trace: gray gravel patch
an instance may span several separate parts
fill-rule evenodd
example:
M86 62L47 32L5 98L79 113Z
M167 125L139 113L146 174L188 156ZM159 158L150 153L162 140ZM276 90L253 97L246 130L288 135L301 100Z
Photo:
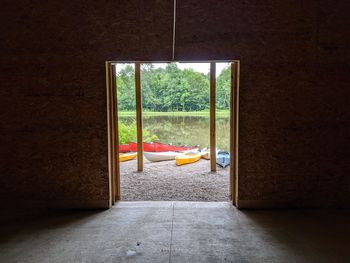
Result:
M196 163L180 166L176 166L175 161L151 162L144 160L144 171L139 173L137 170L137 161L135 160L121 163L121 199L128 201L229 201L229 167L223 169L217 165L217 173L210 172L210 161L202 159Z

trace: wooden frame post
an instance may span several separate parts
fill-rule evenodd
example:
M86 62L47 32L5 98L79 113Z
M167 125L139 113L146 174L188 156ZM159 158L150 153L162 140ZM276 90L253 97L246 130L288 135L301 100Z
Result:
M240 66L239 61L234 61L236 62L231 63L231 84L230 107L230 164L231 162L230 171L230 192L233 204L238 206L238 140L239 132L238 134L239 108L239 82Z
M211 170L212 172L216 172L216 115L216 109L215 111L216 105L216 63L211 61L210 66L210 162Z
M142 101L141 80L141 72L140 63L135 63L135 83L136 103L136 115L137 135L137 156L138 172L142 172L143 170L143 142L142 121Z
M115 65L109 62L106 62L106 73L107 95L107 105L108 137L108 150L109 154L108 158L109 166L110 188L110 196L111 204L113 204L120 199L119 166L119 144L118 137L119 139L118 130L118 122L116 106L116 72Z
M112 86L111 84L112 90L112 105L111 109L113 110L112 118L113 128L113 138L114 136L113 142L115 155L114 158L114 163L115 167L114 172L114 186L113 188L115 189L114 194L114 200L116 201L121 199L120 190L120 176L119 145L119 131L118 120L117 99L117 82L116 69L116 65L113 64L112 67Z

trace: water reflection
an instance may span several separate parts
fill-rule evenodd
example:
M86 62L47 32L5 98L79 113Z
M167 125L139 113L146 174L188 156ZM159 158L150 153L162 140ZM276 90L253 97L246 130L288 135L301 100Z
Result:
M201 147L205 147L209 146L209 116L177 116L170 115L166 116L143 116L143 126L149 130L153 134L157 135L160 141L164 143L171 143L175 145L200 145ZM229 134L230 128L228 116L221 116L216 118L216 139L217 147L225 150L229 150ZM129 124L131 123L136 119L133 117L120 117L120 121Z

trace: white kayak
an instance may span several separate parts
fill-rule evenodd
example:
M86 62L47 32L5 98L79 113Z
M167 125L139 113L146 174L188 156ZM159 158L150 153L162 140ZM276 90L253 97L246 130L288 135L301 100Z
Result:
M198 153L198 148L182 152L176 152L172 151L164 152L144 152L144 157L148 160L154 162L165 161L170 160L174 160L176 156L182 155L185 154L193 154Z
M173 152L169 151L171 152L144 152L144 155L147 160L154 162L165 161L170 160L174 160L176 156L177 156L183 153L179 152Z

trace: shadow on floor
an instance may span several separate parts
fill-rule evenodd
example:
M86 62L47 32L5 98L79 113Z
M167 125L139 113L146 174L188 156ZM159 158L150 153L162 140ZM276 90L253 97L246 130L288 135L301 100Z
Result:
M325 210L319 209L296 209L292 210L248 210L240 212L245 221L243 228L248 235L252 235L258 244L263 244L254 249L259 252L259 248L266 248L266 244L268 244L277 251L283 251L287 253L299 262L347 262L350 258L350 211L342 209L329 209ZM264 252L260 251L263 255Z
M103 210L71 210L40 209L36 210L27 210L21 211L17 210L3 211L0 216L0 244L8 241L13 237L21 234L24 232L27 236L36 235L41 232L59 228L80 226L82 224L91 220L98 215L104 212Z

